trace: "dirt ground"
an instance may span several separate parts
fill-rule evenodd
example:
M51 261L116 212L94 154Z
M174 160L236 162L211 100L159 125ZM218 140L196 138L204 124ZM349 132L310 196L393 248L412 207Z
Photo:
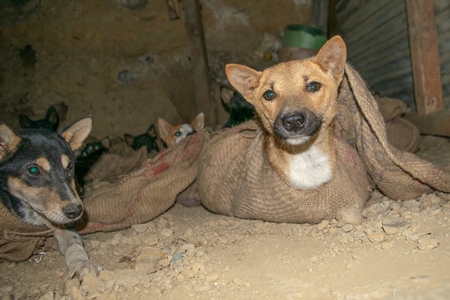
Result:
M165 213L146 224L139 224L120 232L96 233L83 236L85 244L92 261L103 269L98 277L88 275L81 283L76 280L65 281L65 266L54 239L48 238L45 245L29 260L21 263L4 262L0 264L0 299L247 299L447 299L450 292L449 262L450 258L450 195L439 193L426 195L406 201L393 201L374 191L363 212L364 219L362 225L340 224L335 219L317 224L281 224L252 220L244 220L213 214L202 207L188 208L177 204ZM420 156L449 165L450 144L446 139L422 138ZM423 145L432 147L423 151Z

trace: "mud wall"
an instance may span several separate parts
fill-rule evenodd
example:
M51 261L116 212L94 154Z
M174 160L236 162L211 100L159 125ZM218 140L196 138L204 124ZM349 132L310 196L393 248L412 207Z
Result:
M68 113L63 125L87 114L92 114L95 120L93 134L100 138L106 136L121 136L125 133L140 134L160 115L171 122L181 122L179 115L153 74L155 66L160 68L174 57L188 57L188 40L182 16L182 2L179 2L181 19L169 20L166 1L110 0L11 0L0 3L0 120L14 127L18 127L18 113L24 113L33 119L41 119L50 105L64 101L68 106ZM311 17L311 0L249 1L225 0L201 0L207 49L211 58L212 70L223 68L223 63L236 62L253 51L265 32L276 36L289 23L309 24ZM223 59L214 59L223 55Z

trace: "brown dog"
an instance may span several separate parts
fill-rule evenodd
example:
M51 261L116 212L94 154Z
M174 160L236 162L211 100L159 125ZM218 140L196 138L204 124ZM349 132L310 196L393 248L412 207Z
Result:
M336 115L336 102L339 86L343 76L346 59L346 47L344 41L339 36L335 36L326 43L315 57L308 59L281 63L263 71L259 72L243 65L232 64L226 65L226 73L230 82L245 98L249 102L254 105L259 120L266 132L265 147L270 162L284 180L297 189L312 189L316 188L332 179L336 161L336 152L333 134L333 121Z

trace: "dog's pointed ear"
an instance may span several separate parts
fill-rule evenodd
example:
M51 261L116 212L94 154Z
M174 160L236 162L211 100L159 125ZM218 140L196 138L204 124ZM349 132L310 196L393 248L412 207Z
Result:
M147 131L147 134L152 137L156 139L157 137L157 132L154 124L151 124Z
M52 125L53 130L56 131L57 127L58 129L59 121L59 117L58 113L53 105L48 109L48 110L46 114L45 119L49 121Z
M204 121L204 115L203 113L199 113L191 123L191 128L197 132L203 130L205 122Z
M226 74L229 81L234 88L242 94L247 101L252 102L253 97L252 96L253 92L259 83L259 79L262 73L255 70L246 66L241 65L237 64L227 64L226 67Z
M132 146L134 142L134 136L130 134L125 133L124 136L124 140L128 146L132 147Z
M3 124L0 123L0 162L4 160L7 156L15 151L21 139L16 135L14 133L7 125Z
M23 114L19 114L19 123L22 129L23 128L31 128L32 126L33 121L27 116Z
M79 149L82 145L84 140L87 138L90 133L92 128L93 120L91 116L87 116L83 118L60 130L59 133L69 144L72 150L75 151Z
M340 36L335 36L328 40L323 46L313 60L325 71L336 80L340 81L344 73L345 64L347 55L345 42L343 40Z
M160 138L165 142L166 142L166 138L168 137L170 133L169 132L170 127L172 127L172 125L165 120L159 117L158 116L157 122Z

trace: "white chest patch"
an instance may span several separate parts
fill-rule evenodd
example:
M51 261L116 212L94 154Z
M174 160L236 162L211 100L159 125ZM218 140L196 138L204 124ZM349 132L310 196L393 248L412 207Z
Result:
M288 163L289 167L288 178L293 186L299 189L313 189L331 180L333 176L329 159L321 150L314 146L311 146L307 151L297 154L288 156Z

